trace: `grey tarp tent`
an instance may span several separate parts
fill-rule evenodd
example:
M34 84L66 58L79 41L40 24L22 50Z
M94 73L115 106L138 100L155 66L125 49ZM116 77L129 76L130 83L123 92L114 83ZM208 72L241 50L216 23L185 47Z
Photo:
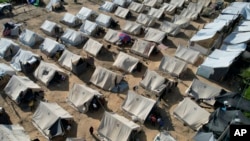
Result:
M45 20L41 26L40 29L46 34L50 36L54 36L54 35L58 34L57 31L57 29L59 33L59 29L62 27L60 25L54 22L47 20Z
M62 1L60 0L50 0L48 4L46 6L46 10L51 11L52 11L54 6L58 4L61 5Z
M65 13L63 17L60 21L62 23L69 26L69 27L73 27L77 26L81 24L81 20L79 19L78 18L78 17L70 13Z
M126 19L127 18L129 17L129 14L131 14L129 10L130 9L123 8L119 6L116 10L115 12L115 16Z
M86 7L82 7L78 13L76 15L77 18L81 20L87 20L88 19L89 20L91 16L96 15L96 12L91 9L90 9Z
M247 47L247 43L239 43L241 44L230 45L226 44L222 44L220 48L220 50L230 51L235 52L241 52L245 51Z
M26 132L23 127L18 124L13 125L9 124L0 124L0 137L1 141L29 141L31 140L29 136Z
M246 43L250 41L250 32L233 32L231 33L225 38L223 42L227 44L233 44Z
M57 73L61 75L67 76L66 75L66 73L59 67L54 64L45 62L43 61L41 61L39 65L36 69L34 73L33 72L34 77L40 81L45 85L48 86L55 76L56 74Z
M135 70L138 64L139 63L140 63L139 59L127 54L123 52L120 52L117 57L113 64L113 66L114 66L119 69L123 70L123 71L131 73L132 72Z
M83 138L66 138L66 141L87 141Z
M108 29L107 33L105 34L104 39L105 40L110 43L114 43L113 44L117 42L118 40L119 42L119 36L120 32L112 29Z
M41 51L45 54L50 57L53 57L57 52L62 51L65 49L65 45L61 44L54 40L49 38L45 38L45 39L41 45L39 47Z
M160 8L165 10L163 11L166 12L168 14L174 14L176 10L176 7L178 6L168 3L163 3Z
M173 76L180 77L183 72L187 69L187 63L181 60L180 60L177 58L166 55L166 56L163 57L159 66L159 70L164 72L167 73L168 73Z
M150 9L147 14L148 15L157 19L160 19L164 14L164 9L162 9L150 8Z
M241 15L244 19L249 20L250 18L250 14L249 10L250 6L249 7L249 2L242 2L238 1L240 2L233 2L228 6L224 9L223 9L221 13L223 14L234 15L238 15L236 16Z
M3 59L1 58L11 57L17 53L20 48L19 45L12 41L12 40L4 38L1 38L0 41L0 58Z
M162 131L156 135L153 141L177 141L166 131Z
M95 96L101 96L103 95L99 92L98 91L86 86L87 85L77 84L75 82L69 92L67 99L67 102L74 108L78 111L84 113L86 113L88 110L91 102Z
M203 7L199 2L189 2L188 6L181 11L180 15L183 17L185 17L191 20L197 20L199 15L200 14Z
M82 71L85 71L87 67L87 63L82 56L78 55L73 53L68 50L65 49L63 52L63 53L58 60L58 62L61 66L70 71L71 71L76 74L80 74L84 72Z
M162 31L152 28L148 28L146 31L146 33L144 37L145 40L154 42L159 43L161 43L164 38L166 37L166 33Z
M142 80L139 83L140 86L156 94L157 95L158 95L162 94L166 87L166 83L165 85L166 79L162 76L157 73L158 72L152 71L148 69L145 73Z
M140 13L144 11L145 7L143 4L132 1L129 6L128 9L135 12Z
M162 3L158 0L143 0L142 4L146 5L144 6L152 7L156 7L160 5Z
M192 83L191 84L188 89L187 89L185 93L190 96L195 98L196 100L201 99L203 99L203 103L204 102L208 104L213 106L215 104L215 100L214 97L219 96L222 91L222 89L208 84L201 81L197 79L193 79Z
M85 44L83 47L83 50L92 55L96 57L100 52L103 46L103 44L102 44L97 41L93 39L89 38L89 39Z
M141 123L145 123L144 122L148 116L154 106L155 106L156 102L155 100L148 98L138 94L133 91L129 90L131 91L128 91L127 96L122 105L122 109L128 113L132 116L135 116Z
M122 76L107 69L99 66L97 66L92 76L91 77L90 82L99 87L105 90L107 90L111 91L116 85L120 83L123 78Z
M180 8L184 5L185 1L186 0L170 0L170 4L175 5Z
M76 46L88 40L88 37L84 36L84 34L78 31L76 31L72 29L70 29L68 28L61 37L60 37L62 41L73 46Z
M109 1L105 1L99 8L99 10L102 10L108 12L114 12L114 11L117 7L117 5Z
M163 21L160 27L159 28L160 30L166 32L168 35L175 36L179 33L180 33L181 29L180 25L175 24L167 21Z
M126 7L133 1L131 0L112 0L113 3L122 7Z
M178 119L186 124L192 129L197 131L198 130L206 123L207 123L209 119L210 113L208 112L190 99L191 98L184 98L184 100L180 102L176 108L174 109L173 113Z
M181 28L187 28L190 24L190 19L187 18L180 15L174 15L174 16L171 22L175 24L180 25Z
M193 138L194 141L216 141L215 137L212 132L197 132L195 136Z
M43 40L44 38L38 34L30 30L26 29L22 31L22 32L19 36L19 41L25 45L30 46L28 47L32 47L38 42L44 41Z
M179 45L175 53L175 57L176 57L185 61L191 64L195 64L199 58L200 54L199 52L186 47L184 47L180 45Z
M31 93L27 93L29 89L30 91L31 89L32 93L37 92L41 91L41 87L28 78L29 77L23 76L19 76L13 75L6 86L5 86L4 90L5 94L9 96L10 98L18 104L22 101L26 94L31 94Z
M64 135L66 130L65 127L67 127L67 125L65 125L65 121L73 120L73 117L65 110L56 103L49 103L43 102L41 101L38 106L35 112L32 117L32 122L35 127L47 138L51 138L57 136Z
M9 81L12 76L12 75L16 75L16 73L14 69L8 65L3 63L0 63L0 89L2 90L6 85Z
M154 49L155 49L156 45L155 43L139 39L136 39L130 51L133 53L138 54L136 55L142 56L146 58L149 58Z
M123 31L130 34L136 35L140 35L142 32L142 25L135 22L127 21L126 20L126 24L122 27L122 31Z
M132 140L132 136L134 135L134 132L138 132L140 130L140 126L133 122L129 120L124 117L114 113L105 112L103 116L100 124L98 130L97 130L99 134L108 140L117 141L128 141ZM118 125L120 126L117 126Z
M91 36L95 36L98 31L98 30L100 27L94 22L88 20L84 20L79 30L80 31L87 35Z
M148 27L154 26L154 25L156 21L156 19L155 18L145 14L141 13L140 13L137 18L136 21L136 22L141 24L145 26L150 26Z
M95 22L99 25L107 28L111 25L112 19L112 17L101 13L102 14L98 14L100 15L95 19Z

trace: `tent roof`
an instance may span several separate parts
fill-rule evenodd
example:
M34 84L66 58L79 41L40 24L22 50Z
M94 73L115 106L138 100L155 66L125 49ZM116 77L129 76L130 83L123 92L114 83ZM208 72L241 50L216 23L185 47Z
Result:
M7 51L10 47L13 51L17 50L15 51L19 50L20 46L19 48L19 45L12 41L12 40L4 38L1 38L0 41L0 59L5 57Z
M245 43L242 43L233 45L222 44L220 48L220 49L225 51L229 51L236 52L245 51L247 47L247 44Z
M77 64L77 63L82 57L79 55L73 53L66 49L63 51L63 53L59 59L58 58L58 63L62 66L71 71L73 68L73 64Z
M39 65L36 69L34 73L34 75L36 78L37 79L47 86L48 86L50 81L54 78L55 73L57 72L61 74L65 74L65 72L60 68L54 64L53 63L49 63L42 61L41 61Z
M66 23L70 25L72 25L70 24L74 25L76 20L78 20L78 18L74 15L70 13L65 13L62 19L61 20L61 21Z
M164 13L164 9L158 9L151 7L148 13L146 14L153 17L157 19L161 18L161 17ZM151 1L153 0L149 0Z
M169 3L165 3L165 1L161 6L160 8L165 10L164 11L170 14L173 14L174 13L177 6Z
M122 7L126 7L132 0L112 0L113 3L118 5Z
M32 89L33 91L37 91L41 90L41 87L28 78L29 77L23 76L19 76L13 75L6 86L5 86L4 90L7 95L13 100L17 102L19 96L21 92L24 92L28 90L28 89Z
M138 94L133 91L129 90L131 91L128 91L127 96L122 105L122 109L132 115L135 116L143 123L146 119L148 115L151 111L156 102L155 100L148 98Z
M243 16L245 20L246 19L249 20L250 18L249 7L249 3L245 2L234 2L232 3L227 7L224 9L223 9L221 13L224 14L235 15L239 15L239 14Z
M11 76L16 74L15 70L13 68L6 64L2 63L0 63L0 76L9 75Z
M197 132L199 133L195 133L197 134L193 137L194 141L216 141L216 140L212 132Z
M159 66L159 70L163 71L167 73L171 73L169 74L176 76L180 76L187 67L187 63L174 57L172 57L167 55L163 57Z
M110 18L112 17L101 13L100 15L99 13L99 15L95 20L96 23L101 26L105 27L109 27L111 23L112 18Z
M182 27L180 28L185 28L189 26L190 24L190 19L182 16L180 15L174 15L172 22L175 24L179 25Z
M140 13L144 10L145 6L143 4L132 1L129 6L128 9L135 12Z
M93 10L86 7L82 7L78 13L77 12L76 17L82 20L84 20L88 19L91 15L92 14L95 12Z
M173 36L177 35L180 31L181 27L180 29L180 25L175 24L167 21L163 21L159 29L162 31L167 32L165 33L169 34Z
M146 5L147 6L152 7L156 6L156 5L158 1L159 0L144 0L142 4Z
M117 57L114 63L113 62L113 66L117 67L118 68L123 70L124 71L129 72L131 73L136 67L139 62L139 59L125 53L121 52L120 52Z
M141 33L142 25L135 22L127 21L126 22L126 23L122 28L123 31L129 33L130 34L139 35Z
M161 43L164 38L165 38L166 34L166 33L156 29L152 28L148 28L147 31L146 35L145 35L144 39L148 41L152 41L157 43Z
M78 31L72 30L74 29L67 28L65 32L64 33L60 38L67 43L68 43L74 46L77 45L81 44L85 39L86 41L88 37L84 36L83 33L82 33Z
M171 0L170 3L171 4L176 5L178 7L182 7L184 4L185 0Z
M94 22L87 20L83 21L83 22L79 30L85 34L87 35L91 35L90 36L95 34L99 26Z
M116 10L115 13L115 15L121 18L126 18L127 14L128 16L129 11L130 10L119 6Z
M32 31L30 30L27 29L23 30L21 34L19 36L20 43L21 41L23 44L31 47L34 46L37 41L42 41L43 39L43 37Z
M14 125L1 124L0 127L0 137L2 141L29 141L31 140L27 133L25 131L23 127L18 124Z
M95 40L90 38L85 44L83 47L83 51L84 50L88 53L92 55L97 56L101 49L102 49L103 46L104 45Z
M45 38L45 39L41 45L39 46L40 50L44 52L49 55L52 55L56 53L56 52L60 50L64 50L65 46L66 45L61 44L54 40L49 38Z
M197 41L200 41L209 39L213 38L216 34L218 30L216 29L202 29L200 30L194 35L193 36L190 40L191 41L195 41L193 42Z
M140 13L137 18L136 21L136 22L141 24L145 26L153 26L155 23L156 19L148 15L141 13Z
M99 8L101 10L105 11L110 12L114 11L117 6L115 6L117 5L109 1L105 1Z
M105 112L101 121L100 125L98 129L98 133L106 138L110 140L117 141L126 141L129 139L130 135L133 130L139 130L140 126L133 122L129 120L124 117L117 114Z
M155 137L153 141L176 141L167 131L163 131L159 133L158 133Z
M192 64L196 63L196 62L198 59L200 54L199 52L186 47L184 47L180 45L179 45L175 53L175 57L177 57L187 62Z
M198 130L203 124L207 123L210 115L210 113L208 112L190 99L191 98L185 98L184 100L180 102L176 108L174 110L174 115L176 115L178 119L182 121L188 125L194 130Z
M107 69L99 66L97 66L92 76L91 77L90 82L97 86L98 86L104 89L105 90L110 90L116 86L116 84L120 83L120 82L123 78L122 76Z
M42 24L40 28L43 30L48 32L51 33L57 25L56 23L48 20L45 20L43 24Z
M66 138L66 141L87 141L83 138Z
M224 40L223 42L227 44L233 44L246 43L250 41L250 32L233 32L227 36Z
M131 46L131 51L134 53L144 57L149 58L152 52L156 45L155 43L139 39L136 39L132 47Z
M119 36L120 32L112 29L108 29L107 33L105 34L104 39L105 40L111 43L115 43L119 40Z

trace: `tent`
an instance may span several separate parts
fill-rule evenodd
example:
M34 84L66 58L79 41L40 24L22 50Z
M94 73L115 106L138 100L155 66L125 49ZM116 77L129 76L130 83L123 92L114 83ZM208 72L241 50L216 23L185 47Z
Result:
M40 61L40 57L36 54L35 54L30 51L28 51L21 49L20 48L16 55L12 58L10 66L11 65L15 70L19 71L28 72L26 73L31 72L37 67L37 63L41 62Z
M169 3L163 3L160 8L160 9L164 9L164 13L165 11L168 15L169 13L170 15L175 13L177 6Z
M19 76L13 75L6 86L5 85L4 91L6 95L7 95L14 101L18 104L22 102L28 101L32 99L35 96L34 93L37 92L41 91L41 87L28 78L29 77L23 76Z
M84 36L81 32L73 30L74 29L70 29L68 28L61 37L60 37L62 41L73 46L76 46L88 40L88 37Z
M41 25L40 29L46 34L50 36L53 36L59 33L60 31L61 28L62 30L61 26L54 22L47 20L46 19L42 25Z
M156 19L148 15L141 13L140 13L137 18L136 21L136 22L141 24L145 26L150 26L148 27L154 26L154 25L156 21Z
M229 6L224 9L223 9L221 13L224 14L235 15L239 16L237 15L241 15L244 19L249 20L250 20L249 5L249 3L247 2L232 2Z
M128 7L128 9L137 13L140 13L144 11L145 7L143 4L132 1Z
M180 26L182 28L187 28L190 24L190 19L187 18L180 15L174 15L173 20L172 18L172 23L173 23Z
M184 47L180 45L179 45L175 53L175 57L176 57L185 61L188 63L193 64L195 64L199 58L200 54L199 52L186 47Z
M21 25L23 24L16 24L12 22L8 22L4 23L4 25L3 36L18 36L20 34L21 30Z
M162 58L160 65L159 66L159 70L164 71L162 72L168 73L173 76L180 77L187 68L187 63L181 60L180 60L177 58L166 55Z
M175 24L167 21L163 21L159 29L162 31L166 32L168 35L175 36L179 33L180 33L181 29L180 25Z
M78 55L73 53L68 50L65 49L63 52L63 53L59 59L58 62L60 65L70 71L71 71L76 74L79 75L83 73L83 71L85 71L87 67L87 63L84 58L81 57L83 56Z
M2 90L8 82L10 80L11 76L16 74L15 70L11 67L9 65L2 63L0 63L0 89Z
M226 44L222 44L220 48L220 50L228 51L237 52L242 52L246 50L247 46L247 44L245 43L239 43L241 44L230 45Z
M162 94L166 87L166 83L165 85L166 79L162 76L157 73L158 72L152 71L148 69L145 73L142 80L139 82L140 86L141 86L146 89L156 94L157 95L158 95Z
M111 24L112 20L113 20L112 17L104 14L99 14L99 15L95 20L96 23L101 26L108 28Z
M87 35L91 36L95 36L98 31L98 30L100 27L94 22L87 20L83 21L83 22L79 30L80 31Z
M157 19L159 19L164 16L164 9L162 9L150 8L150 9L147 14L148 15Z
M45 39L43 37L32 31L27 29L26 29L23 31L22 32L19 37L19 41L25 45L30 46L28 47L33 47L37 42L41 42Z
M116 10L115 13L116 16L122 18L126 19L130 17L131 15L130 11L128 10L130 9L123 8L119 6Z
M164 38L166 37L166 33L156 29L152 28L148 28L146 33L144 37L145 40L154 42L159 43L161 43Z
M114 12L117 7L117 5L109 1L105 1L99 8L99 10L105 11L108 12Z
M69 94L67 98L67 102L74 108L78 111L84 113L86 113L89 109L89 107L91 103L95 96L96 97L101 97L102 95L102 94L95 90L91 88L86 86L86 85L77 84L73 84L72 88L70 89Z
M215 100L214 97L219 96L221 94L222 90L222 89L208 84L201 81L197 79L193 79L193 80L191 84L188 89L187 89L185 93L190 96L195 98L196 100L200 99L204 102L208 104L213 106L215 104Z
M14 125L8 124L0 124L0 137L2 141L29 141L31 140L29 136L26 132L23 127L18 124Z
M69 121L74 119L73 118L72 115L71 115L65 110L56 103L49 103L43 102L41 101L38 106L35 112L32 117L32 122L35 127L47 138L52 138L56 136L64 135Z
M194 141L216 141L216 139L213 133L211 132L197 132L195 136L193 138Z
M218 22L223 21L227 23L227 26L231 26L234 22L239 16L239 15L224 14L219 14L219 16L213 20L216 22Z
M138 94L133 91L129 90L131 91L128 91L127 96L122 105L122 109L126 112L130 114L132 116L136 116L139 121L143 123L146 119L154 106L155 106L156 102L155 100L148 98Z
M121 52L120 52L117 57L114 63L113 62L113 66L114 66L119 69L123 70L123 71L131 73L132 72L135 70L139 62L139 59L125 53Z
M87 141L83 138L66 138L66 141Z
M69 26L70 27L74 27L80 25L82 23L80 19L78 19L78 17L70 13L65 13L63 17L60 21L62 23Z
M152 7L150 8L155 7L156 7L160 5L162 3L158 0L145 0L141 3L144 4L145 6Z
M139 39L136 39L130 51L140 56L142 56L146 58L149 58L154 49L155 49L156 45L155 43Z
M102 136L108 140L117 141L127 141L132 140L132 138L140 129L141 131L140 126L133 122L129 120L124 117L114 113L111 113L105 112L102 118L100 125L98 129L98 133Z
M184 100L180 102L176 108L175 108L173 113L178 119L186 124L192 128L192 129L197 131L198 130L206 123L207 123L209 119L210 113L208 112L190 99L191 98L184 98Z
M56 76L56 73L66 76L66 73L60 68L54 64L45 62L43 61L41 61L39 65L35 71L33 75L35 75L33 76L47 86L51 83Z
M206 29L210 29L215 30L219 32L223 31L227 26L227 22L225 21L215 21L205 24L203 28Z
M119 42L119 36L120 32L112 29L108 29L107 33L105 34L104 39L105 40L110 43L114 43L113 44L117 42L118 40Z
M99 53L101 50L103 46L104 45L95 40L90 38L85 44L83 47L83 50L92 55L96 57Z
M216 49L210 54L198 68L196 74L203 77L217 81L219 81L223 80L223 79L227 73L231 65L236 59L240 54L242 52L232 52L221 50Z
M170 4L175 5L179 8L180 8L184 5L185 1L186 0L170 0Z
M200 14L203 7L200 2L189 2L188 6L181 11L180 15L183 17L185 17L191 20L197 20L199 15Z
M15 55L18 51L20 47L19 46L19 45L12 41L12 40L4 38L1 38L0 41L0 59L5 58L11 57Z
M162 131L156 135L153 141L177 141L166 131Z
M131 0L112 0L113 3L122 7L126 7L133 1Z
M250 32L233 32L227 36L224 40L223 42L226 44L233 44L248 43L250 40Z
M47 56L52 57L58 52L63 51L65 49L65 45L61 44L54 40L49 38L45 38L45 39L41 45L39 47L41 51L47 55Z
M46 8L48 11L52 11L56 9L56 8L58 5L60 9L61 7L62 9L63 5L61 0L50 0L46 7Z
M92 17L90 16L96 15L96 12L91 9L90 9L86 7L82 7L78 13L76 15L77 18L81 20L88 20Z
M107 69L99 66L97 66L94 72L91 77L90 82L99 87L105 90L109 90L110 91L117 85L121 82L123 78L122 76Z
M140 35L142 32L142 25L135 22L127 21L126 20L126 24L122 27L122 31L123 31L130 34L136 35Z

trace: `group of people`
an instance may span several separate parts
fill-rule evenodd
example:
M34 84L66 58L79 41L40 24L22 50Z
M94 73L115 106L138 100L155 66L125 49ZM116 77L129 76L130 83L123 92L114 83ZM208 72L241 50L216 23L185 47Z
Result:
M148 117L148 119L153 126L154 126L158 125L159 129L162 129L164 125L164 122L162 118L161 117L161 116L154 114L150 114Z

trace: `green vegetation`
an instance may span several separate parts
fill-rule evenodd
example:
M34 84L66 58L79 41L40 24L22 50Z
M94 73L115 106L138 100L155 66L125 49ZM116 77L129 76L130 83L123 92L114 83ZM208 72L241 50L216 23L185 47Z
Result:
M243 89L245 89L243 92L244 99L245 98L249 100L250 100L250 68L246 68L248 69L243 70L240 75L242 77L242 81L244 84L245 85ZM244 112L244 115L249 118L250 118L250 112Z
M11 0L0 0L0 4L1 3L9 2Z

